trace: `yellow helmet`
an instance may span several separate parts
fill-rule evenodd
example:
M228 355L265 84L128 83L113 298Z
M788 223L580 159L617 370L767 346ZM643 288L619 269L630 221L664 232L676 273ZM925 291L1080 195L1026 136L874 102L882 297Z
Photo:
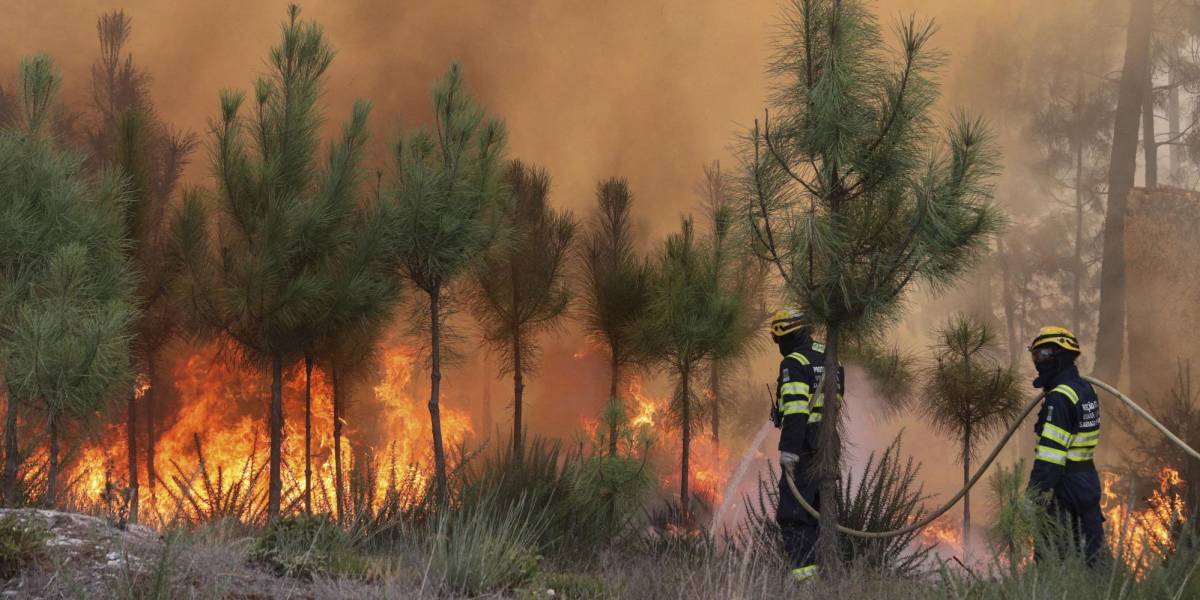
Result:
M1028 349L1032 350L1040 346L1049 345L1056 345L1066 350L1078 353L1081 352L1080 346L1076 338L1072 332L1065 327L1051 326L1041 327L1037 336L1030 345Z
M801 310L793 307L777 310L771 320L771 332L774 337L779 338L800 330L807 326L805 315Z

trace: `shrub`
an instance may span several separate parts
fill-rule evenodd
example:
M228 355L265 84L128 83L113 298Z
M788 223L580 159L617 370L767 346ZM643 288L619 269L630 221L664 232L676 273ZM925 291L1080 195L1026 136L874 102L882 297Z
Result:
M871 454L857 482L851 474L847 474L839 482L839 524L853 529L867 531L883 531L897 529L923 517L924 513L921 503L925 498L917 481L919 467L911 460L901 461L899 435L881 455ZM933 547L916 542L919 532L882 539L866 539L840 535L843 556L847 563L855 563L871 570L906 577L918 573ZM766 477L759 480L757 497L746 497L747 517L732 541L738 545L765 555L782 553L782 538L775 516L778 499L778 472L771 468Z
M0 517L0 579L12 578L28 565L47 558L47 548L48 532L40 524L13 514Z
M546 527L545 515L528 509L522 502L510 505L497 501L495 497L481 497L451 513L444 513L426 526L425 537L428 548L428 570L434 584L443 590L469 596L511 590L531 580L538 568L537 541Z
M289 516L270 522L258 537L251 552L251 558L265 563L282 576L310 578L320 575L363 576L367 564L355 551L346 533L338 527L326 516Z
M558 442L534 437L518 456L502 446L465 471L460 499L463 509L482 503L524 513L524 517L543 523L534 546L542 553L566 557L568 562L585 562L595 558L598 550L619 532L638 509L642 497L651 484L650 476L640 461L624 457L585 457L582 452L564 452Z

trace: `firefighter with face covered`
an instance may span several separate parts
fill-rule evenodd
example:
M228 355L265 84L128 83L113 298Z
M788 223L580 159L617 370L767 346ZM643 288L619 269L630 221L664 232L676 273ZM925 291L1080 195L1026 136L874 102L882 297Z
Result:
M811 338L812 329L801 310L790 308L776 312L771 321L772 337L782 356L771 414L775 426L781 430L779 446L781 468L792 475L797 488L808 503L819 511L821 507L817 480L811 476L810 467L814 460L824 404L820 390L824 361L824 346ZM785 551L790 559L792 575L799 580L806 580L817 574L814 551L819 532L817 519L808 513L793 496L786 480L786 473L781 473L776 521L781 527ZM838 380L840 394L843 386L843 375L839 367Z
M1104 547L1103 517L1100 506L1101 486L1094 462L1094 457L1100 435L1100 409L1098 397L1091 385L1082 379L1075 364L1080 352L1078 341L1070 331L1061 327L1043 327L1029 347L1037 374L1033 385L1047 391L1035 427L1037 442L1034 464L1029 484L1029 490L1047 499L1047 509L1062 525L1070 539L1065 539L1055 547L1082 549L1089 565L1095 565Z

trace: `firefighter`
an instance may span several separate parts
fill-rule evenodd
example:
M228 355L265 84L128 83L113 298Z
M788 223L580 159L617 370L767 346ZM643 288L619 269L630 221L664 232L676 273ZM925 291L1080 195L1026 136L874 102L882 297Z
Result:
M823 406L820 385L824 368L824 346L811 338L812 329L801 310L790 308L777 311L771 321L772 337L782 356L771 417L776 427L781 429L779 447L781 468L792 474L797 488L808 502L819 511L821 506L817 480L811 476L809 467L815 456ZM817 574L814 551L819 531L818 521L805 510L794 497L787 483L785 474L781 473L779 485L779 501L776 519L782 530L785 551L789 557L793 576L799 580L806 580ZM843 376L839 367L839 394L842 388Z
M1062 327L1043 327L1029 348L1038 375L1032 385L1047 391L1035 425L1037 444L1029 486L1031 492L1045 499L1047 511L1062 524L1074 548L1083 548L1087 564L1095 566L1104 546L1103 518L1100 506L1101 484L1093 461L1100 435L1100 410L1098 397L1091 385L1082 379L1075 363L1080 353L1078 341L1070 331Z

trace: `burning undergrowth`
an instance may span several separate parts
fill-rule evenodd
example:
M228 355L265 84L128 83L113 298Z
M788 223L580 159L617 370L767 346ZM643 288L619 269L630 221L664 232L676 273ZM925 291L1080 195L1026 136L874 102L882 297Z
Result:
M160 525L173 521L202 522L228 517L255 524L265 518L267 454L265 419L269 390L255 369L227 362L214 344L183 354L169 368L168 393L155 394L157 418L152 452L138 456L140 517L149 524ZM352 417L343 418L341 491L358 502L369 502L377 508L402 489L407 503L423 499L432 467L429 423L424 401L416 399L421 387L414 381L417 353L400 345L381 352L376 381L351 396ZM129 512L128 419L113 419L81 449L70 476L78 501L120 517ZM333 389L325 372L318 367L312 370L312 512L336 514L338 480L335 467ZM283 392L285 417L282 469L284 505L288 512L303 510L305 481L304 368L302 362L285 371ZM474 432L467 412L448 405L442 409L442 422L448 447L460 447ZM146 432L138 432L142 448L148 448ZM363 483L369 473L373 490Z

